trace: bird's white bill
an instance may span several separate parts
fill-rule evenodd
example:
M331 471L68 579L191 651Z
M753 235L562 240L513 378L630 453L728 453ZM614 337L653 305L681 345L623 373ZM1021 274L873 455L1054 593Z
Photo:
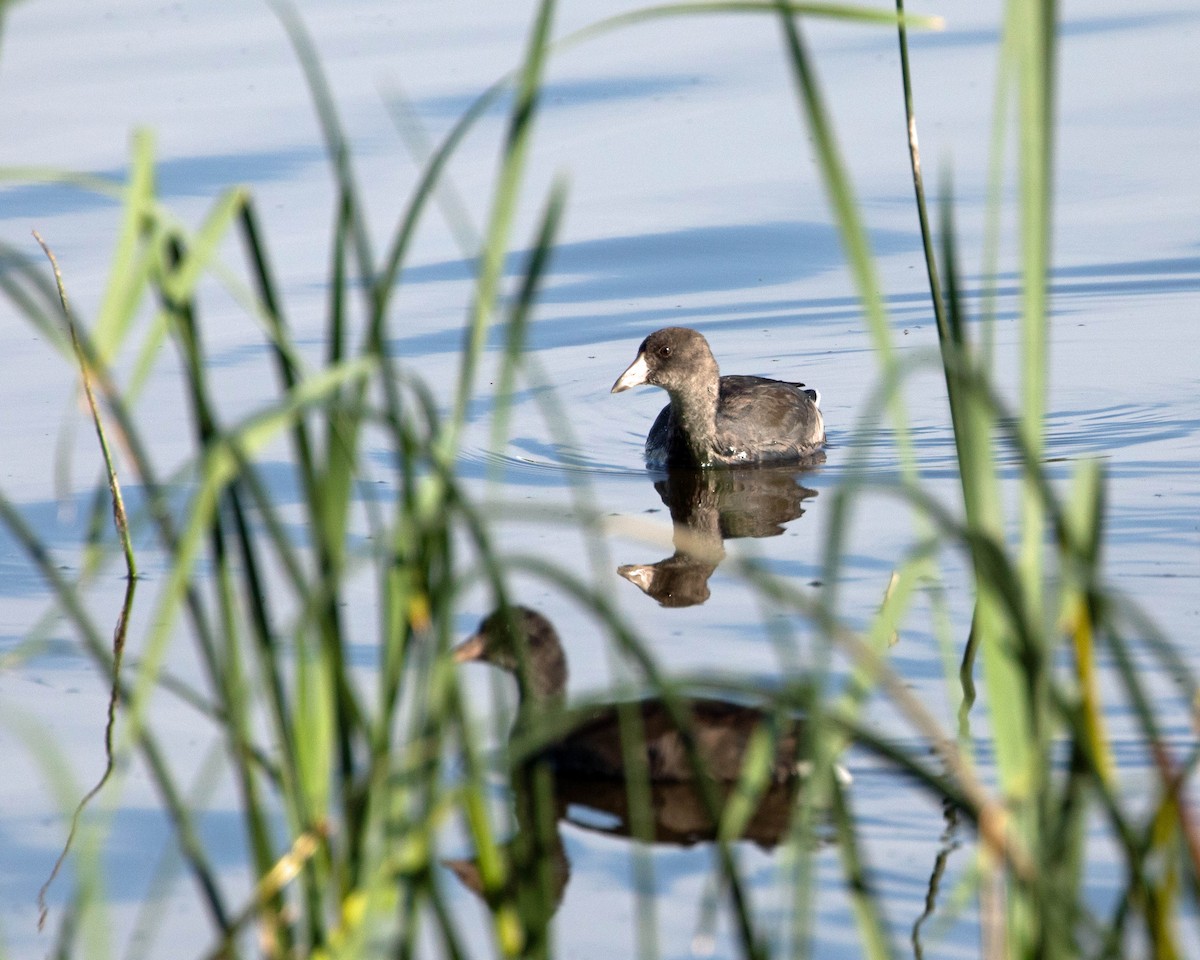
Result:
M476 633L455 646L451 651L455 663L465 663L480 660L485 652L485 637L480 633Z
M645 384L649 373L644 354L640 353L634 361L615 382L611 390L612 393L622 392L635 386Z

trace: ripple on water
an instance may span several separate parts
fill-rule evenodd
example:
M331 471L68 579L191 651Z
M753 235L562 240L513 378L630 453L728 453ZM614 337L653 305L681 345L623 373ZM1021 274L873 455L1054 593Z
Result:
M501 453L484 448L468 448L461 452L458 461L459 475L474 480L492 479L514 487L565 488L581 480L598 482L626 478L646 479L647 471L639 465L609 463L589 456L582 451L530 438L513 438L506 448L514 453Z
M1124 403L1095 408L1054 410L1045 416L1046 458L1048 462L1101 458L1111 462L1110 474L1127 477L1155 477L1194 470L1194 465L1179 460L1180 447L1190 444L1200 450L1200 418L1179 416L1179 409L1166 403ZM888 427L874 427L831 437L831 448L846 450L844 459L830 454L830 463L855 461L878 477L881 471L898 470L899 461L896 432ZM958 476L958 466L951 424L916 426L911 431L914 453L924 476ZM1006 473L1020 462L1011 444L1000 449L999 462ZM1164 445L1161 460L1154 455L1159 444Z
M1126 475L1147 475L1163 469L1169 462L1178 465L1181 442L1200 437L1200 418L1180 417L1178 408L1164 402L1154 403L1125 403L1090 409L1053 411L1046 417L1047 448L1050 456L1079 457L1087 455L1113 457L1115 472ZM1161 463L1125 456L1126 451L1149 448L1166 442L1171 447Z

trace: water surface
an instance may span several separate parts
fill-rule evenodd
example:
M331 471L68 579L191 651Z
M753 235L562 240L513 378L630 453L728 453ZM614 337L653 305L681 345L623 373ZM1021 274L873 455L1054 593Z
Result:
M670 669L737 672L768 681L782 669L755 596L732 572L734 558L752 555L805 589L818 592L829 501L857 457L878 477L896 476L899 461L888 430L865 414L878 369L792 95L774 23L748 18L650 24L582 47L553 61L516 237L527 238L552 177L566 173L571 188L566 226L529 338L537 370L516 399L508 444L491 450L488 401L477 402L461 468L480 495L543 506L547 520L500 519L502 543L590 576L581 536L570 528L573 482L584 480L599 511L628 522L603 545L613 595ZM1049 453L1065 479L1079 458L1101 457L1111 477L1107 572L1175 637L1192 637L1200 617L1200 372L1194 310L1200 279L1197 169L1200 15L1182 0L1129 10L1112 2L1066 12L1061 59ZM0 165L46 164L120 177L133 127L156 130L163 198L194 224L224 187L246 182L255 190L301 340L318 349L332 192L317 129L283 32L264 7L229 2L169 5L59 1L22 4L7 15L0 79ZM617 572L664 564L673 554L671 510L640 460L641 440L665 397L655 390L607 394L644 335L665 324L691 324L707 335L724 371L795 377L821 387L831 443L826 463L795 478L794 513L754 530L725 517L720 562L683 574L668 603ZM524 3L456 10L441 4L327 3L302 3L342 109L381 241L416 177L388 113L400 90L434 137L519 55L530 8ZM17 956L46 952L50 940L36 933L34 898L63 842L66 810L99 773L105 690L70 637L62 634L37 659L0 670L0 750L11 771L0 788L0 931ZM935 345L904 146L895 39L888 30L813 24L809 34L881 268L890 319L905 358L932 358ZM986 165L1000 11L994 3L942 3L946 31L913 37L917 110L930 182L951 171L971 303L979 305ZM33 329L11 318L0 326L2 487L71 565L93 461L91 435L77 428L65 492L53 487L60 426L72 413L72 374ZM971 834L866 756L851 754L854 802L898 944L923 914L930 875L944 858L944 892L971 867ZM440 220L431 218L404 279L388 346L435 387L453 382L471 276L470 259ZM631 842L584 821L561 827L570 871L555 926L562 955L603 958L634 951ZM116 205L75 189L25 184L0 189L0 242L32 258L35 226L56 249L81 316L96 310L118 221ZM173 891L157 932L137 932L158 857L171 849L164 817L143 776L134 772L118 797L105 865L117 941L206 943L206 927L185 884ZM710 938L699 911L712 868L711 850L698 843L657 847L652 855L663 956L734 952L724 920ZM881 496L863 500L856 513L840 602L850 618L868 619L913 535L911 519ZM204 316L216 381L232 412L245 412L268 396L262 340L235 305L215 299ZM947 502L959 497L944 392L934 366L912 377L906 396L919 469ZM547 586L526 582L518 598L552 616L568 642L574 692L609 683L610 661L594 628ZM10 538L0 535L0 659L16 649L45 606L46 595ZM891 654L894 668L950 724L954 707L935 640L918 614ZM467 143L451 174L474 228L484 221L504 113L497 109ZM818 853L820 957L859 956L836 851ZM176 377L168 366L148 384L143 415L165 458L186 456ZM995 331L999 361L1015 391L1020 365L1009 217L1002 251ZM759 911L783 925L789 867L763 843L741 850ZM234 885L245 880L229 790L213 788L204 837ZM975 916L969 911L926 943L925 957L976 956ZM162 713L161 734L198 762L211 745L186 714ZM477 900L447 871L466 940L484 952L489 935ZM1116 709L1110 719L1119 757L1137 779L1133 720ZM960 558L944 558L954 612L965 625L970 603ZM33 757L45 740L59 746L75 782L61 785ZM483 713L495 689L481 667L467 674ZM603 13L591 3L561 10L564 29ZM547 424L536 400L552 388L563 420ZM1179 745L1193 737L1182 709L1166 732ZM811 654L807 627L789 622L798 658ZM185 677L196 668L180 643L169 666ZM1112 880L1097 871L1095 897L1111 895ZM487 602L481 595L460 626L466 632ZM451 855L470 855L452 835Z

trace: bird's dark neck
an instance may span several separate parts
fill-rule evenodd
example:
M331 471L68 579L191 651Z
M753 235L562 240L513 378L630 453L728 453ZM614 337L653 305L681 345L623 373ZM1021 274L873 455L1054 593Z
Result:
M539 708L560 708L564 702L567 683L567 673L565 659L559 650L538 652L542 655L528 657L523 669L518 668L515 672L520 700L523 706L531 706Z
M675 425L685 439L687 449L693 461L700 466L710 463L716 450L717 414L719 395L719 380L715 376L710 384L706 383L701 389L684 392L676 392L669 394Z
M536 682L523 683L518 676L518 687L520 701L523 707L558 709L562 707L565 700L564 690L541 685Z
M547 719L560 713L565 708L565 676L559 682L539 671L535 664L530 664L529 676L525 678L517 670L518 692L518 706L510 736L515 740L531 736L538 739L545 727Z

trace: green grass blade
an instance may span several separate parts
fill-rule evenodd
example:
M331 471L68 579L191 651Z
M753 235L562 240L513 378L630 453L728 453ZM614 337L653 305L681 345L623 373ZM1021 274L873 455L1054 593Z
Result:
M124 198L122 223L109 274L109 279L96 319L93 335L102 360L107 364L112 363L136 316L137 309L147 289L150 261L145 255L143 243L146 218L151 215L155 204L154 140L148 132L137 132L133 140L131 166Z
M548 51L550 29L555 5L553 0L543 0L534 20L510 118L496 191L485 237L463 350L453 411L438 446L439 457L448 462L453 458L466 417L467 406L473 394L475 374L488 326L499 292L500 283L536 113L541 79Z

